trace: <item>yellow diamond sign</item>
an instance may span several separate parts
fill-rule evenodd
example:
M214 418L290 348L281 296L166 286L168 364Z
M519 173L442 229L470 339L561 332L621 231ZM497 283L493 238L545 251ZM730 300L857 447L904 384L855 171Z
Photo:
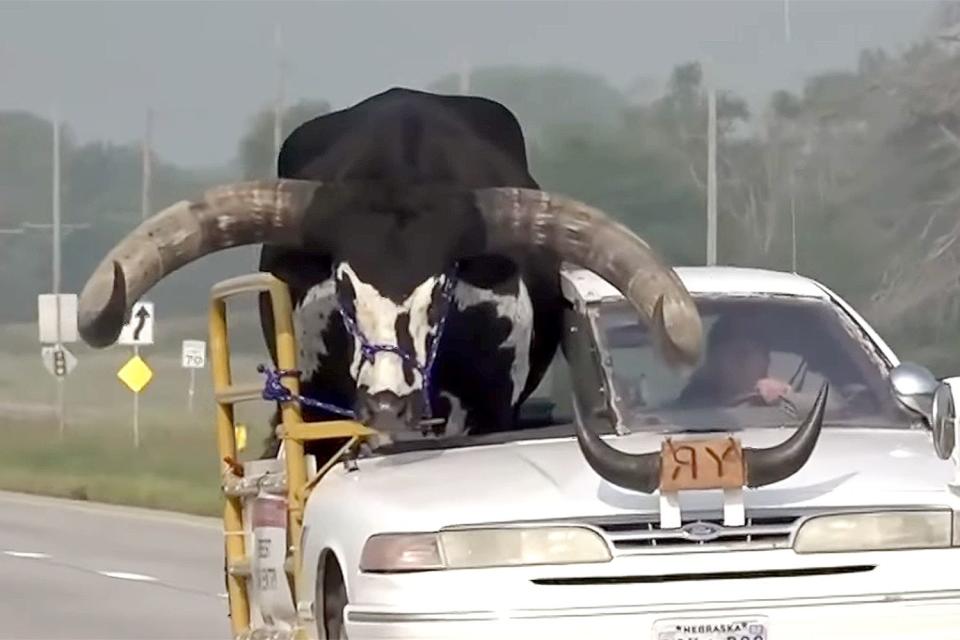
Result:
M153 376L153 372L144 360L138 356L133 356L117 373L119 379L131 389L135 393L139 393L149 383Z

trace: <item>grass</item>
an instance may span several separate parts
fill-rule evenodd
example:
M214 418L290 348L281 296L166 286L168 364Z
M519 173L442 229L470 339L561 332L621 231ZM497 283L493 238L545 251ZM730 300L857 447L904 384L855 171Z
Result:
M134 448L133 425L133 394L116 378L116 372L132 355L130 348L117 346L96 352L81 343L67 345L80 362L65 383L66 426L61 440L55 411L56 381L42 365L35 325L7 325L0 327L0 489L184 512L203 515L216 515L220 512L219 467L214 428L214 408L208 356L208 368L197 371L193 408L188 407L189 372L180 367L180 339L206 337L206 319L201 317L158 323L158 344L141 349L141 355L154 371L154 378L140 394L140 447ZM237 406L237 422L248 425L248 446L241 456L242 460L258 456L268 431L268 419L271 409L265 402ZM250 350L233 354L234 382L241 383L257 381L256 364L268 361L267 352ZM231 342L251 345L259 342L259 331L254 322L232 328Z
M56 427L25 423L0 426L0 437L5 444L0 451L0 485L3 489L103 502L171 510L202 515L216 515L221 505L213 430L194 432L164 428L154 424L146 424L152 434L140 451L134 452L132 444L120 434L123 430L115 427L99 427L69 434L60 442Z

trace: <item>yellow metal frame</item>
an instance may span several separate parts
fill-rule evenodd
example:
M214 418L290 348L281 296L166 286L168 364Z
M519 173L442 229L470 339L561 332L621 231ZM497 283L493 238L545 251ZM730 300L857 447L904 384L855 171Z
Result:
M261 399L261 385L233 385L227 319L227 299L243 294L268 294L272 304L277 362L278 369L295 370L297 353L290 293L285 283L267 273L256 273L222 281L212 288L209 322L212 374L216 406L216 424L223 488L239 479L235 466L237 459L234 405L240 402ZM310 491L341 455L359 442L376 433L360 424L349 420L304 424L299 403L292 401L283 404L281 436L284 453L288 507L288 566L291 572L295 607L299 599L296 590L300 584L301 554L300 542L304 507ZM223 514L227 589L232 630L235 638L250 631L250 600L245 575L230 568L250 565L244 542L242 496L226 494ZM304 445L306 441L350 438L337 456L323 462L316 476L308 481ZM299 380L294 376L285 376L283 383L293 394L299 394Z

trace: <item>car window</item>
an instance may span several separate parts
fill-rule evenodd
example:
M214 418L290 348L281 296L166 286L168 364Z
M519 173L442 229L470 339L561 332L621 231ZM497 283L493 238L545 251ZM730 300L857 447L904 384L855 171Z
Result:
M830 301L792 296L713 296L695 298L704 326L704 353L696 367L672 368L663 361L647 328L625 302L605 303L596 312L603 347L610 356L610 377L617 407L630 428L710 429L776 425L796 421L807 415L823 382L830 384L826 423L844 425L908 427L912 418L898 406L887 383L887 365L858 325ZM759 379L784 388L783 401L764 402L756 390Z
M561 350L558 348L554 358L537 387L530 394L528 401L549 402L552 406L553 412L559 416L569 416L572 412L572 389L569 368Z

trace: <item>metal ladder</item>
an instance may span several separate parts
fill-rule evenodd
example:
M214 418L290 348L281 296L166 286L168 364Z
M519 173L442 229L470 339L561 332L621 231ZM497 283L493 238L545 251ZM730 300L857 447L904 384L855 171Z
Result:
M223 516L225 544L225 568L231 627L234 638L270 637L274 635L267 629L252 629L249 580L253 578L246 542L247 532L244 525L244 500L257 495L261 491L285 496L287 507L287 543L285 568L296 608L302 568L302 549L300 545L305 504L311 490L342 455L376 432L356 422L345 420L315 423L303 423L300 405L294 400L281 406L282 424L280 429L283 457L283 472L246 478L238 464L234 404L251 401L262 401L262 385L233 385L226 311L228 299L244 294L268 294L271 300L278 370L295 370L297 353L290 292L285 283L268 273L255 273L221 281L212 287L209 320L211 360L216 410L216 428L222 480L221 487L225 497ZM347 443L309 479L304 445L308 440L347 439ZM299 393L299 380L294 376L285 376L283 385L295 395ZM302 626L295 633L295 637L304 637Z

